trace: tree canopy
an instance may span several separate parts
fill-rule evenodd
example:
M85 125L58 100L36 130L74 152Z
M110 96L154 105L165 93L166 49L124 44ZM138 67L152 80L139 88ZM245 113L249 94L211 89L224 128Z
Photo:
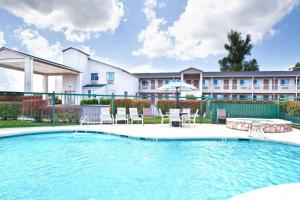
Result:
M231 30L227 35L228 39L228 43L224 45L224 48L228 51L228 55L222 59L220 61L219 59L220 70L224 72L227 71L259 71L259 66L255 58L248 61L244 60L246 56L251 55L251 48L252 50L253 46L251 43L251 35L247 34L245 39L243 39L241 33Z
M296 71L300 71L300 62L297 62L293 67L289 68L289 70Z

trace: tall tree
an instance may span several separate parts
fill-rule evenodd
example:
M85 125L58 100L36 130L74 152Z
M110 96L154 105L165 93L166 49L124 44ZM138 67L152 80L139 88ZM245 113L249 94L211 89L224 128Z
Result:
M224 47L228 52L227 56L220 60L219 59L220 70L224 72L227 71L259 71L259 66L257 63L256 59L253 59L249 61L245 61L245 57L249 55L251 55L251 48L252 50L253 46L251 43L251 35L247 34L245 39L243 39L241 33L232 30L227 34L228 40L228 44L225 44Z
M297 62L294 66L289 68L289 70L296 71L300 71L300 62Z

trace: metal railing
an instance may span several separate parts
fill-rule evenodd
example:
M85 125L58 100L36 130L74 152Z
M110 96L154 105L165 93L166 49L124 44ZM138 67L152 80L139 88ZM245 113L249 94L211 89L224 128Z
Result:
M47 125L51 126L64 125L70 125L79 124L83 117L87 115L90 122L96 123L100 116L102 107L110 107L111 113L116 114L116 107L137 107L140 114L143 107L152 107L156 114L158 107L165 113L171 108L175 108L175 102L176 96L160 94L161 95L125 95L109 94L111 95L97 94L53 93L10 92L0 92L0 127L34 126ZM241 99L229 97L225 98L195 97L191 96L189 100L185 97L179 97L179 104L180 108L191 108L192 113L198 110L198 114L201 118L205 117L206 119L199 119L198 122L208 122L215 123L216 109L221 108L226 108L231 117L245 117L268 118L281 118L289 120L295 123L300 123L300 110L296 110L286 109L284 103L292 101L299 101L299 98L265 99L261 98L259 99L245 98Z

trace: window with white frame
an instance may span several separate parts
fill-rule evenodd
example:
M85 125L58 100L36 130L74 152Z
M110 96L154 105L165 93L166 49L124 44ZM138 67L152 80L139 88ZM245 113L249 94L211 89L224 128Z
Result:
M215 79L213 81L213 85L217 86L221 84L221 80Z
M254 79L253 81L253 85L256 86L257 86L261 85L262 81L258 79Z
M203 79L202 82L203 87L204 86L208 86L208 80Z
M244 79L240 79L239 82L241 86L243 86L247 84L247 80Z
M99 79L98 74L99 73L91 73L91 80L93 81L97 81Z
M115 73L113 72L107 72L106 75L107 83L111 84L112 83L114 82L115 78Z
M283 85L288 85L289 84L289 80L287 79L281 79L280 81L280 85L285 86Z

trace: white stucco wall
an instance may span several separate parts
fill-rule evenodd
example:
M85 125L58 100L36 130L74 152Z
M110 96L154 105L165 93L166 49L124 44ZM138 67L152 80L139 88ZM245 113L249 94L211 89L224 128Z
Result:
M105 94L110 94L113 92L116 94L120 95L124 95L124 92L127 91L129 96L130 95L135 95L138 91L138 78L122 70L103 63L92 60L89 60L88 65L88 69L85 73L86 75L84 76L83 85L92 83L91 82L90 78L91 80L90 74L93 73L98 73L98 75L99 79L97 83L100 84L106 84L105 89ZM113 84L107 84L106 76L107 71L108 72L114 72L115 74L115 79Z

